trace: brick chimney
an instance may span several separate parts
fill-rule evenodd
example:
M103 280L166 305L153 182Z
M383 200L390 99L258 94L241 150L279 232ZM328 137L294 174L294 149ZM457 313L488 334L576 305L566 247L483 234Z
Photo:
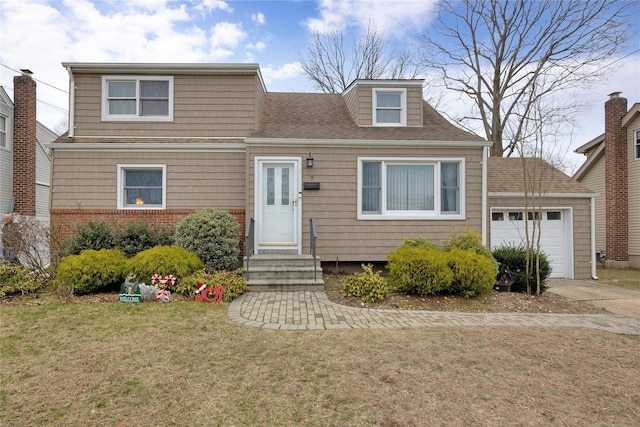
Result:
M14 212L28 216L34 216L36 209L36 83L31 77L32 72L28 70L21 70L22 75L14 77L13 161L13 196L15 200Z
M606 199L606 258L611 267L624 267L628 259L628 179L627 156L627 130L621 126L622 117L627 113L627 99L620 97L620 91L609 94L610 98L605 104L605 177Z

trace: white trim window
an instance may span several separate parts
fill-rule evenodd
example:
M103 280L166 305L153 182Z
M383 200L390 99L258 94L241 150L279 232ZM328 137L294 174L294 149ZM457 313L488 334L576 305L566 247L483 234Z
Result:
M138 164L117 164L117 209L166 209L166 165L162 164L158 165Z
M8 137L7 126L8 122L7 117L3 116L0 116L0 148L8 148L7 143L8 145Z
M640 130L636 130L634 133L634 159L636 160L640 160Z
M373 126L406 126L407 117L406 98L406 89L390 88L375 88L372 90L373 118Z
M102 120L107 121L173 121L173 76L102 76Z
M358 158L358 219L464 219L464 158L441 159L419 158L364 158Z

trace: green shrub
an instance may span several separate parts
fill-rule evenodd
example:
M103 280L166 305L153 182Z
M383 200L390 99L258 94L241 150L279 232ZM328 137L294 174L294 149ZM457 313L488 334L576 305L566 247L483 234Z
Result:
M400 292L411 294L428 295L450 290L453 279L453 273L448 265L448 258L446 254L439 250L430 249L424 246L418 247L402 246L389 254L387 267L389 271L388 282L390 286Z
M491 291L495 283L497 270L493 263L485 256L476 252L472 249L460 249L454 247L447 252L449 259L449 266L453 273L452 292L462 295L466 298L471 297L483 296Z
M405 238L402 243L401 247L425 247L429 249L439 249L438 245L431 241L426 239L420 235L415 239L411 239Z
M111 249L116 247L115 228L108 226L104 221L98 222L90 222L83 226L79 226L74 236L66 241L63 250L60 255L64 257L70 255L79 255L83 250L92 249L97 251L103 249Z
M380 271L374 273L372 269L374 265L370 264L366 265L362 264L363 272L350 275L344 280L342 292L342 296L352 296L361 298L362 301L376 302L384 300L388 296L389 292L387 285L386 279L380 275Z
M204 284L208 287L212 287L216 285L221 285L227 288L223 294L223 298L225 302L229 302L244 293L249 291L249 288L244 277L243 270L239 269L232 271L220 271L213 273L207 273L203 268L194 273L181 279L175 290L176 292L187 296L194 297L197 284Z
M140 283L144 283L149 284L152 276L155 274L159 274L163 276L173 275L178 279L178 283L181 278L191 275L196 271L203 268L203 264L196 254L182 247L176 246L157 246L138 253L127 261L127 274L137 274L136 280Z
M120 284L124 281L125 276L126 258L120 249L106 249L98 250L88 249L77 255L71 255L63 258L59 263L55 280L58 285L71 286L74 294L79 295L102 291L110 291L119 289Z
M498 264L493 255L491 250L484 245L483 246L481 235L479 232L473 231L468 225L464 234L456 234L452 232L449 240L444 242L442 249L446 251L449 251L455 248L466 250L472 250L481 255L486 256L496 269L498 269Z
M43 287L42 283L37 282L31 274L26 266L22 265L15 265L8 261L4 260L0 260L0 298L13 294L19 293L23 294L34 294Z
M494 250L493 254L499 265L497 278L500 280L506 278L512 281L511 291L516 292L527 292L526 255L525 247L503 246ZM541 279L540 290L541 293L545 291L547 280L551 272L551 268L545 253L540 253L540 275ZM530 255L531 259L531 266L529 272L528 279L530 286L530 292L536 292L536 272L535 263L536 251L532 250Z
M138 222L130 221L125 228L117 231L115 238L116 242L116 246L122 250L127 258L131 258L138 253L150 248L161 245L170 246L173 244L173 238L172 231L166 230L159 228L150 228L146 222L142 221Z
M197 254L204 263L206 271L210 272L235 269L238 265L239 247L239 225L235 218L227 211L207 209L195 212L182 219L176 226L175 243Z

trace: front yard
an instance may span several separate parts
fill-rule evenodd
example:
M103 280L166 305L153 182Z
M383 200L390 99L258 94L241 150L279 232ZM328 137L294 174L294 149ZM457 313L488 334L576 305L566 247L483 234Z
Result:
M581 426L639 425L640 413L640 338L579 329L527 328L445 328L398 330L364 330L288 332L256 329L231 323L226 316L227 305L179 301L168 304L66 303L24 300L2 305L0 312L0 425L15 426L292 426L415 426L432 425L483 426L506 425L539 426L548 425Z

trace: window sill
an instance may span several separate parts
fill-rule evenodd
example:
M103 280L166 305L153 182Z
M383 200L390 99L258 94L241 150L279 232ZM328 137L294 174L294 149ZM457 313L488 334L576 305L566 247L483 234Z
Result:
M459 214L445 215L447 214L435 215L374 215L358 214L357 219L366 221L369 220L375 220L379 221L390 220L396 221L401 220L434 220L439 221L446 220L444 221L453 220L464 220L466 219L465 215Z

